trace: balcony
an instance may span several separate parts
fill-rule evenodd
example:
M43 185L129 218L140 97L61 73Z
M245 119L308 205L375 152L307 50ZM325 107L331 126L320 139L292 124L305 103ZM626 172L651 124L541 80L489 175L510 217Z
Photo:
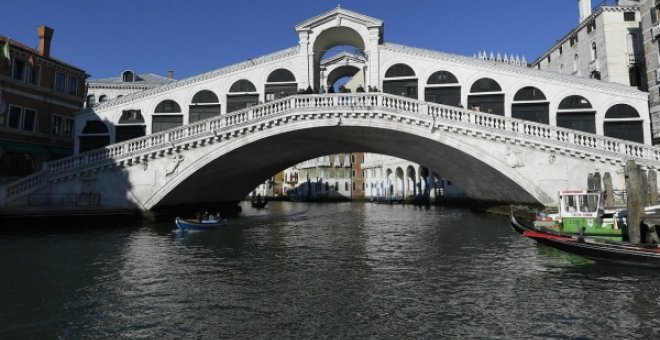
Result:
M652 34L652 39L656 39L659 35L660 37L660 24L658 24L653 26L652 26L651 30Z

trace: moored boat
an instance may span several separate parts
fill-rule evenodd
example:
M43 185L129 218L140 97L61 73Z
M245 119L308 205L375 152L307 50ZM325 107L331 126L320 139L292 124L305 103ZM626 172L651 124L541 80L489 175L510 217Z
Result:
M198 220L184 219L176 216L175 221L177 228L183 231L192 230L211 230L226 224L226 221L220 218L214 219Z
M517 219L512 212L510 218L510 223L514 230L521 234L542 244L599 262L603 262L638 266L660 268L660 247L657 245L635 244L627 242L612 241L581 235L571 235L546 229L542 230L532 225L525 224Z
M260 209L265 207L268 202L267 200L262 200L264 201L259 200L257 201L253 201L252 200L251 205L253 208L257 208Z
M626 236L626 228L623 217L626 212L614 210L606 211L603 206L603 196L601 191L589 190L566 190L559 192L559 212L552 214L541 213L534 222L534 226L541 231L545 230L572 235L582 235L617 241L622 241L625 234Z

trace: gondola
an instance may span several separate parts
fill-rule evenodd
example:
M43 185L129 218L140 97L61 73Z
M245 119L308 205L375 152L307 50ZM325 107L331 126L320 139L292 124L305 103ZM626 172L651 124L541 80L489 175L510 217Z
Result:
M533 226L522 223L511 212L510 223L514 230L519 233L544 245L577 255L599 262L621 264L626 265L647 267L660 268L660 247L656 245L635 244L627 242L618 242L605 240L577 235L562 234L562 233L539 229Z
M264 200L263 201L257 200L259 201L253 201L251 202L251 206L254 208L260 209L265 207L268 201Z
M212 230L217 228L226 224L226 221L220 218L217 219L197 220L184 219L179 217L175 217L175 223L178 229L182 231L195 230Z

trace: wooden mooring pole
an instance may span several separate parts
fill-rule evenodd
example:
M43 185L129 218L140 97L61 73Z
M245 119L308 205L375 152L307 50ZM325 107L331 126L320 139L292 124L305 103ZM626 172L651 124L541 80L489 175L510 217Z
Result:
M628 235L631 243L641 243L641 224L643 217L646 198L644 194L646 191L643 187L643 181L640 168L636 164L634 161L630 160L626 162L625 171L625 178L627 202L627 207L628 215L627 219L628 223Z

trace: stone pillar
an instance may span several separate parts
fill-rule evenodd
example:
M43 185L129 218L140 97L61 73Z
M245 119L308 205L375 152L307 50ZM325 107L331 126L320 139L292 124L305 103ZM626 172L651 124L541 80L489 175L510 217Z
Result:
M627 197L628 223L628 235L631 243L641 243L641 224L644 211L644 201L642 185L642 178L641 171L634 161L630 160L626 162L625 171L625 177Z
M652 205L657 205L658 203L658 199L657 178L657 172L654 170L649 170L648 173L648 190L649 204Z
M612 180L611 176L609 172L605 172L603 177L604 191L604 198L605 208L614 208L615 201L614 200L614 193Z
M595 172L593 176L593 190L600 191L601 191L602 187L601 176L599 172Z

